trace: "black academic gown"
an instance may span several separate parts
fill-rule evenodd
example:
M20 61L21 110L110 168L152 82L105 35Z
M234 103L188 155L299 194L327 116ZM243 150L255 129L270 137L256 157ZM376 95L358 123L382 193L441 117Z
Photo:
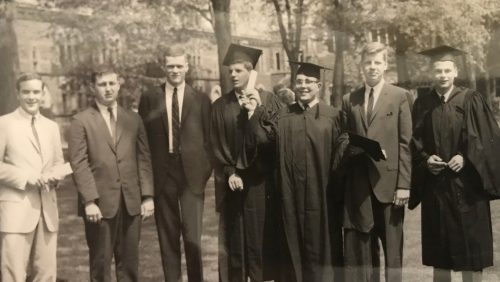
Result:
M333 281L335 264L342 252L342 244L340 230L340 220L335 221L330 217L336 215L331 212L334 208L332 204L334 200L331 196L332 187L332 171L334 148L334 143L338 135L338 110L320 103L305 111L299 104L294 104L282 112L278 120L277 133L277 146L279 153L279 183L283 226L294 275L294 280L298 282Z
M246 277L250 277L254 281L260 281L273 279L274 246L273 237L272 204L275 187L274 177L275 157L274 150L268 146L260 146L248 160L244 148L244 136L249 127L248 113L239 104L234 92L232 91L217 100L213 105L211 120L211 141L215 159L216 208L220 213L220 228L219 239L220 243L219 269L221 281L246 281ZM257 118L259 112L266 110L279 111L281 104L276 96L268 92L260 92L261 99L263 104L251 118ZM244 191L231 191L228 184L228 177L235 172L242 178L244 185Z
M421 201L422 247L422 259L424 265L459 271L478 271L493 264L493 247L491 219L489 201L492 197L485 194L485 188L498 191L498 176L490 179L492 172L488 172L488 168L500 168L497 156L498 151L486 151L484 150L500 146L500 134L497 126L492 124L493 117L489 108L479 94L465 88L455 87L446 103L442 103L435 90L416 99L413 110L414 130L413 142L414 156L414 170L410 202L410 208L414 208ZM431 155L437 155L447 162L456 154L461 154L465 161L465 166L460 172L456 173L447 168L437 175L431 175L426 166L426 160ZM487 177L487 185L483 185L482 177ZM489 144L483 148L482 144Z

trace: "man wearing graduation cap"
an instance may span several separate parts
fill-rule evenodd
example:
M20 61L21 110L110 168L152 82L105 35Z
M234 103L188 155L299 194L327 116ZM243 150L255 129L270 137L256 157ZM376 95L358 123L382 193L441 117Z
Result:
M282 110L277 120L275 128L277 147L279 158L279 188L282 223L283 230L286 240L282 253L281 277L282 281L336 281L340 278L333 274L335 262L340 263L342 254L341 225L330 216L338 214L329 212L332 207L331 182L334 147L334 143L339 135L338 110L325 104L319 100L319 95L322 85L320 77L322 67L311 63L291 62L299 65L294 87L297 102Z
M413 111L414 129L413 140L414 154L413 158L414 166L413 185L409 208L413 208L422 202L422 264L434 267L434 281L451 281L450 270L463 272L463 281L481 281L482 269L493 265L493 241L489 200L500 197L500 162L495 155L500 149L500 133L490 108L478 92L453 84L458 75L456 56L464 53L450 46L440 46L420 53L431 58L433 87L432 91L417 98Z
M353 156L347 167L343 185L344 193L344 213L343 220L346 281L380 281L379 238L385 255L385 281L402 281L402 263L404 206L409 196L411 169L410 143L412 132L412 125L407 93L404 89L391 85L384 81L384 73L387 68L387 49L381 42L367 43L362 52L361 66L366 80L363 87L343 97L341 116L343 130L377 141L385 158L374 158L372 152L365 152L352 144L348 147L345 156Z
M219 234L219 272L221 281L246 281L248 276L252 281L261 281L273 279L271 272L274 260L269 253L273 250L274 244L271 239L274 225L269 207L272 206L274 184L273 173L275 161L273 147L267 145L257 146L253 152L245 151L245 140L244 136L248 130L252 130L251 121L258 120L262 113L269 111L274 112L278 111L281 106L279 99L271 93L255 90L253 85L249 85L251 71L255 68L262 51L258 49L232 44L229 48L223 63L229 67L229 72L234 88L213 103L211 118L211 141L215 159L216 210L220 213ZM266 125L262 125L257 122L257 127Z

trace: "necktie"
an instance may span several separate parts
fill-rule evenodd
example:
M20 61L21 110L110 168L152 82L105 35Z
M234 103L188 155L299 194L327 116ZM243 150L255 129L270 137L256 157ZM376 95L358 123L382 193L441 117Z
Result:
M373 106L374 102L374 96L373 98L374 89L372 88L371 87L368 100L367 111L367 119L368 123L370 123L372 115Z
M304 107L303 105L304 111L308 111L310 108L309 104L305 104Z
M113 109L112 107L109 107L107 108L110 116L110 131L113 142L114 144L116 141L116 118L114 114Z
M175 87L173 92L172 99L172 124L173 152L178 153L179 151L180 135L179 133L180 129L179 108L178 97L177 92L177 88Z
M35 138L36 143L38 150L38 151L41 157L41 148L39 136L36 129L35 124L36 117L34 116L32 116L31 124L31 128L34 136Z
M440 99L442 104L445 104L446 103L445 96L446 95L440 95Z

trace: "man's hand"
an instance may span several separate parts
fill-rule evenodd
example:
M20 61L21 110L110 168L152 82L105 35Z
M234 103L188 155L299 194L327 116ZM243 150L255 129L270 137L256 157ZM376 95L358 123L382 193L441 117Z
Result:
M406 204L408 203L409 198L410 194L410 190L408 189L397 188L394 194L394 198L393 203L396 207L402 207Z
M427 160L427 167L430 172L435 175L439 174L442 170L446 168L448 164L445 162L439 157L435 155L431 155Z
M28 177L26 187L28 189L39 189L43 188L45 184L43 179L41 175L37 174L35 174Z
M244 190L243 189L243 182L241 178L241 177L236 174L233 174L229 177L228 182L229 186L232 191Z
M247 89L249 90L244 90L242 91L245 97L241 99L242 103L242 106L248 110L249 112L253 112L258 106L262 104L259 92L255 89Z
M141 216L142 220L145 220L154 214L154 203L153 198L149 197L143 200L141 204Z
M92 223L100 223L102 218L102 215L100 210L98 206L93 202L90 202L85 204L85 210L86 220Z
M463 169L464 165L464 160L462 155L455 155L455 156L451 158L447 165L453 171L457 173Z

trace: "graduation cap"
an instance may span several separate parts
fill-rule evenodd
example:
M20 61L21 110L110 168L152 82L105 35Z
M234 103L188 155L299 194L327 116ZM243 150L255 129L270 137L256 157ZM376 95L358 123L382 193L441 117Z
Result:
M331 69L308 62L304 62L290 61L290 63L298 65L299 67L297 71L297 74L303 74L310 77L314 77L318 79L320 79L321 69L324 69L331 70Z
M430 57L432 62L441 61L451 61L456 63L456 57L465 54L465 52L447 45L442 45L437 47L419 52L419 54Z
M348 132L349 140L349 144L363 149L367 154L375 160L378 161L381 159L386 160L386 157L383 151L380 146L379 142L375 140L364 137L351 132Z
M229 47L223 62L223 65L228 66L238 61L244 61L249 62L255 67L262 53L262 50L236 44L231 44Z

